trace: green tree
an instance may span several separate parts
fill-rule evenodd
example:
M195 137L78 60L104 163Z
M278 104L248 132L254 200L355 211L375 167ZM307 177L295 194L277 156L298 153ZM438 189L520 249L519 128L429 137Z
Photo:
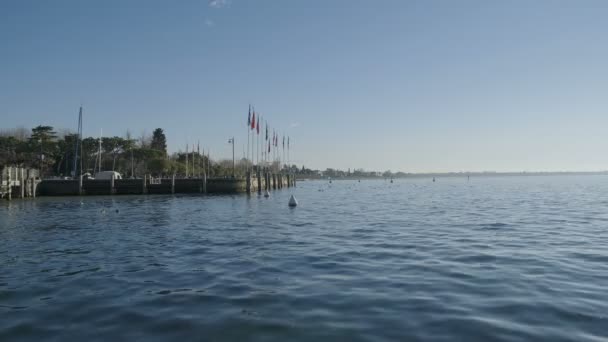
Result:
M116 162L117 158L120 154L124 152L125 142L123 138L115 136L116 137L106 137L102 138L102 147L105 153L109 154L112 158L112 171L116 171Z
M56 156L56 141L57 135L52 126L46 126L40 125L32 129L32 133L29 139L29 147L30 151L35 151L37 152L32 154L36 156L36 161L32 161L33 165L37 161L42 173L48 172L48 168L52 170L52 167L55 163L54 157Z
M159 176L168 173L171 167L171 162L165 158L156 158L148 161L147 166L150 173L156 176Z
M154 130L150 147L155 150L162 151L166 157L167 152L166 137L163 131L163 129L159 128L158 128Z

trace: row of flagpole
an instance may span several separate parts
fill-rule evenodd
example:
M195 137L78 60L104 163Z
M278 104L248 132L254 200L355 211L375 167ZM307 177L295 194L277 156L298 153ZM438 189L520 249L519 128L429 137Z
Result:
M272 131L272 138L270 135L270 129L267 121L261 119L261 115L258 114L256 119L255 108L250 105L249 106L247 125L247 133L248 137L247 146L247 155L246 160L251 162L252 167L255 165L260 166L260 154L261 152L263 166L267 166L270 161L272 166L277 161L281 166L281 163L289 165L290 137L282 136L282 158L279 149L280 134L274 129ZM261 122L265 127L265 136L262 140L262 145L260 149L260 128ZM251 156L249 153L250 139L251 141ZM285 149L287 146L287 159L285 159ZM272 155L272 161L269 159Z
M200 143L198 141L196 155L194 149L194 145L192 145L192 150L193 151L189 152L189 144L186 145L185 158L185 174L187 179L190 176L194 177L196 170L196 166L198 166L198 174L195 176L201 177L201 172L209 177L211 167L210 162L210 149L207 150L206 161L205 158L205 152L203 147L202 156L200 150ZM190 164L192 169L192 173L189 173L190 169ZM198 164L196 159L198 155ZM189 157L191 154L191 158ZM191 163L189 163L190 159Z

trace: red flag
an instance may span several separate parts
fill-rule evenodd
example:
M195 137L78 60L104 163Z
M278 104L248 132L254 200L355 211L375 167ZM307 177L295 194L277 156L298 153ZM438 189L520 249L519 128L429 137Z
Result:
M256 122L255 115L255 110L253 110L253 114L251 124L251 128L252 130L255 129Z

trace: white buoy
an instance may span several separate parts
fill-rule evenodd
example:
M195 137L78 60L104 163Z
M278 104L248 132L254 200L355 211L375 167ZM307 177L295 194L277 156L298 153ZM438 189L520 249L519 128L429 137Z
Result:
M270 196L270 195L268 191L269 190L265 190L264 197L267 198Z
M293 196L295 195L291 195L291 197L290 197L288 205L291 207L294 207L298 205L298 203L295 197Z

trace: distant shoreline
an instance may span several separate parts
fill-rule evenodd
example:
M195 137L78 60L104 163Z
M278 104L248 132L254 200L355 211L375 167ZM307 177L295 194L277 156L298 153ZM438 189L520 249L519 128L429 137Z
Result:
M449 173L409 173L398 175L392 177L376 176L355 176L331 177L332 180L355 180L383 179L424 178L444 178L448 177L452 178L481 177L517 176L561 176L576 175L581 176L604 175L608 175L608 171L598 171L596 172L487 172L465 173L459 173L455 172ZM296 175L298 180L325 180L330 177L325 176L312 176Z

